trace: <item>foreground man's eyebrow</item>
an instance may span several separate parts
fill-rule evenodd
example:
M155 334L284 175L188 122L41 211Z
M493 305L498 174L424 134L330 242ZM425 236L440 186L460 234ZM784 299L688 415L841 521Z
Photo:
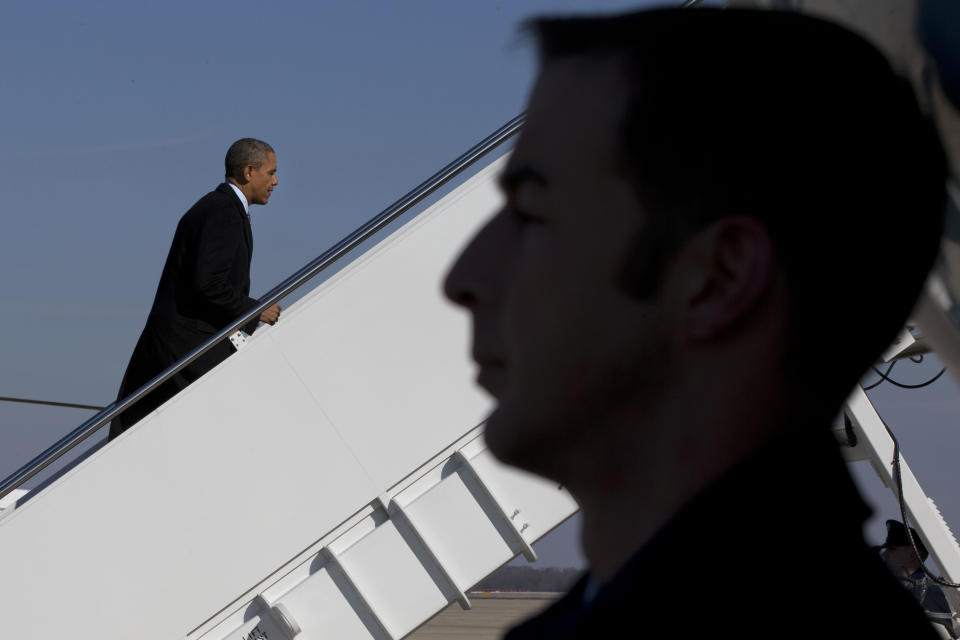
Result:
M530 166L521 166L513 168L509 168L499 176L498 181L501 190L508 193L516 189L524 182L531 182L541 187L547 186L548 182L544 176Z

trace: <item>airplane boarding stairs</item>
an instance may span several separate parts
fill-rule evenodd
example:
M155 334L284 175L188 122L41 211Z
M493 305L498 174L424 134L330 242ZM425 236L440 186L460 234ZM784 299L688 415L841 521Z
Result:
M481 433L490 400L470 382L474 372L468 356L468 317L441 299L441 278L466 240L501 201L494 181L504 158L495 161L284 311L282 321L238 343L240 351L132 428L29 495L15 487L25 476L0 483L0 609L5 638L136 638L165 640L390 639L403 637L451 602L470 607L465 590L517 554L535 558L531 544L577 510L572 498L557 485L502 466L486 450ZM960 581L960 548L933 502L926 497L863 390L858 387L847 401L838 434L849 462L868 459L886 486L902 485L905 508L943 577ZM909 357L914 340L906 331L884 359ZM113 405L68 436L94 429L123 405ZM960 608L957 590L945 589L953 607Z
M481 427L491 402L472 382L468 317L441 298L441 278L462 245L499 202L494 177L503 159L490 165L284 311L280 324L260 328L234 355L113 442L98 450L14 509L0 513L0 600L5 638L140 638L206 640L401 638L454 600L469 608L465 590L519 553L535 558L531 544L576 511L576 505L562 487L499 465L485 449Z

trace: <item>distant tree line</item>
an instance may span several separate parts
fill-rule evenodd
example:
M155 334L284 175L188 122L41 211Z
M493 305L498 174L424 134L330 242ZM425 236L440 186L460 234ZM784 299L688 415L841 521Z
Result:
M505 565L475 585L471 591L566 592L579 579L583 572L579 569L569 568L538 568L527 566L517 566Z

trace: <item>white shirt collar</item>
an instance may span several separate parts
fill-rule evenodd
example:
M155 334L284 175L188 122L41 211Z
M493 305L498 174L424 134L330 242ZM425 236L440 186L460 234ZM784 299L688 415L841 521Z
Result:
M237 196L240 200L243 206L245 212L249 217L249 205L247 201L246 197L240 189L236 185L229 181L226 183L233 189Z

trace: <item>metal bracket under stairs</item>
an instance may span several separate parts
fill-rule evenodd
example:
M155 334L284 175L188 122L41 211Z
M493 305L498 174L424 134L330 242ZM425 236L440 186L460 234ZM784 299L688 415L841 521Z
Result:
M523 536L523 528L517 529L514 523L514 519L520 512L516 509L510 516L491 492L476 469L472 464L470 459L461 449L454 454L454 459L459 461L468 475L469 479L475 483L483 499L489 508L489 512L496 515L504 526L504 530L510 532L508 541L519 545L521 552L528 562L535 562L537 558L536 552L530 544Z
M398 640L451 601L468 610L472 606L465 590L519 552L529 559L537 558L524 533L540 535L577 509L566 493L544 479L526 478L495 463L478 435L455 450L449 451L392 495L383 492L368 505L365 516L340 532L309 558L275 573L279 578L248 600L241 599L226 609L222 620L201 627L187 640L259 640L265 638L308 640L333 637ZM514 521L522 509L526 524L519 530ZM515 505L510 516L503 504ZM482 561L471 567L474 558L486 558Z

